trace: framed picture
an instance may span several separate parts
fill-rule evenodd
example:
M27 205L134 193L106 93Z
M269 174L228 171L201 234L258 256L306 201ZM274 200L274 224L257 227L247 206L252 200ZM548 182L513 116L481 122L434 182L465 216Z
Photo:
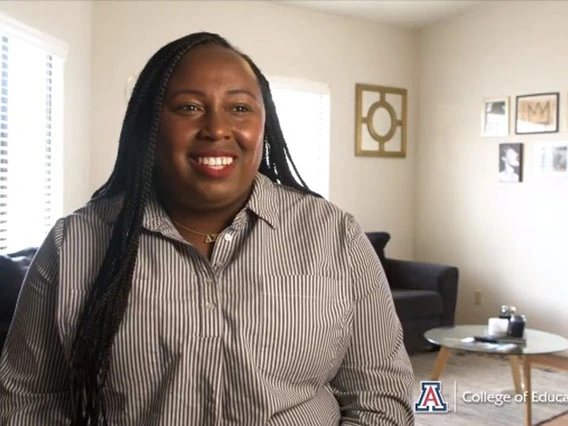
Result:
M493 98L484 100L482 110L482 122L481 135L484 137L490 137L509 136L509 97L504 97L502 98Z
M537 173L542 176L555 177L568 177L568 166L567 162L568 148L568 142L541 142L536 144L535 145L535 169Z
M558 132L559 110L559 92L554 93L547 93L517 96L516 99L516 134L552 133Z
M356 108L355 115L356 131L355 156L398 158L405 158L407 141L407 89L357 83L356 88Z
M523 143L503 143L499 145L499 182L517 183L522 182L523 158Z

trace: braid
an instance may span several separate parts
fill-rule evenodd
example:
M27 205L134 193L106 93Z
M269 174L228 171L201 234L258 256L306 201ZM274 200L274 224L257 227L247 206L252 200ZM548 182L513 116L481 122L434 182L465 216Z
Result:
M154 153L157 139L160 114L165 93L170 78L181 57L194 46L205 43L215 43L228 47L228 43L216 35L205 33L198 33L173 42L161 49L152 57L140 75L129 103L122 128L116 164L108 181L94 193L93 199L106 198L120 195L125 199L112 233L110 242L101 267L88 296L78 324L76 337L71 351L71 390L73 426L90 426L106 424L102 391L108 371L112 344L127 307L136 262L144 212L153 185Z
M193 47L208 43L216 44L239 53L253 69L261 89L266 112L263 157L258 170L273 181L312 194L300 176L292 160L279 123L267 80L249 57L239 52L218 35L203 32L190 35L172 42L162 48L152 56L140 74L128 104L120 136L117 157L114 168L108 180L93 194L92 201L119 196L123 199L123 204L112 231L110 241L101 266L87 297L79 320L70 358L71 368L70 384L72 408L72 426L88 426L107 425L103 395L103 390L108 373L112 346L126 310L132 285L145 209L154 185L155 152L162 106L169 81L180 59Z

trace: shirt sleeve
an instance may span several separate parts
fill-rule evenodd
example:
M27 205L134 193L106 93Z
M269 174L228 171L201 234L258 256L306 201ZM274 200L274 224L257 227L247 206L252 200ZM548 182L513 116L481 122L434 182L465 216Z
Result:
M347 223L348 253L350 260L354 303L351 330L351 340L345 356L336 376L330 383L331 388L338 401L341 413L341 425L345 426L398 425L414 425L414 416L412 406L411 389L414 378L412 367L403 343L402 328L395 310L389 286L382 266L370 242L353 218L349 215Z
M32 262L22 285L15 312L0 361L0 425L5 426L27 425L54 426L70 424L66 415L68 411L68 365L64 355L56 324L56 313L59 258L59 249L63 232L63 221L59 220L51 231L38 251Z

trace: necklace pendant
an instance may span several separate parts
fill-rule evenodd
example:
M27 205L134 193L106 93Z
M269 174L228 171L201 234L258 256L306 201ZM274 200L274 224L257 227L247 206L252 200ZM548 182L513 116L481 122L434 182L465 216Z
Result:
M208 244L216 242L218 235L219 234L207 234L205 237L204 242Z

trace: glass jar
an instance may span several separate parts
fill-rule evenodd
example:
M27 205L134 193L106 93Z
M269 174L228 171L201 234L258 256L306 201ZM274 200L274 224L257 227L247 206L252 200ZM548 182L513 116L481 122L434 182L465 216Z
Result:
M524 335L526 323L526 315L519 315L513 314L515 315L511 315L509 322L509 328L508 333L509 337L522 338Z

